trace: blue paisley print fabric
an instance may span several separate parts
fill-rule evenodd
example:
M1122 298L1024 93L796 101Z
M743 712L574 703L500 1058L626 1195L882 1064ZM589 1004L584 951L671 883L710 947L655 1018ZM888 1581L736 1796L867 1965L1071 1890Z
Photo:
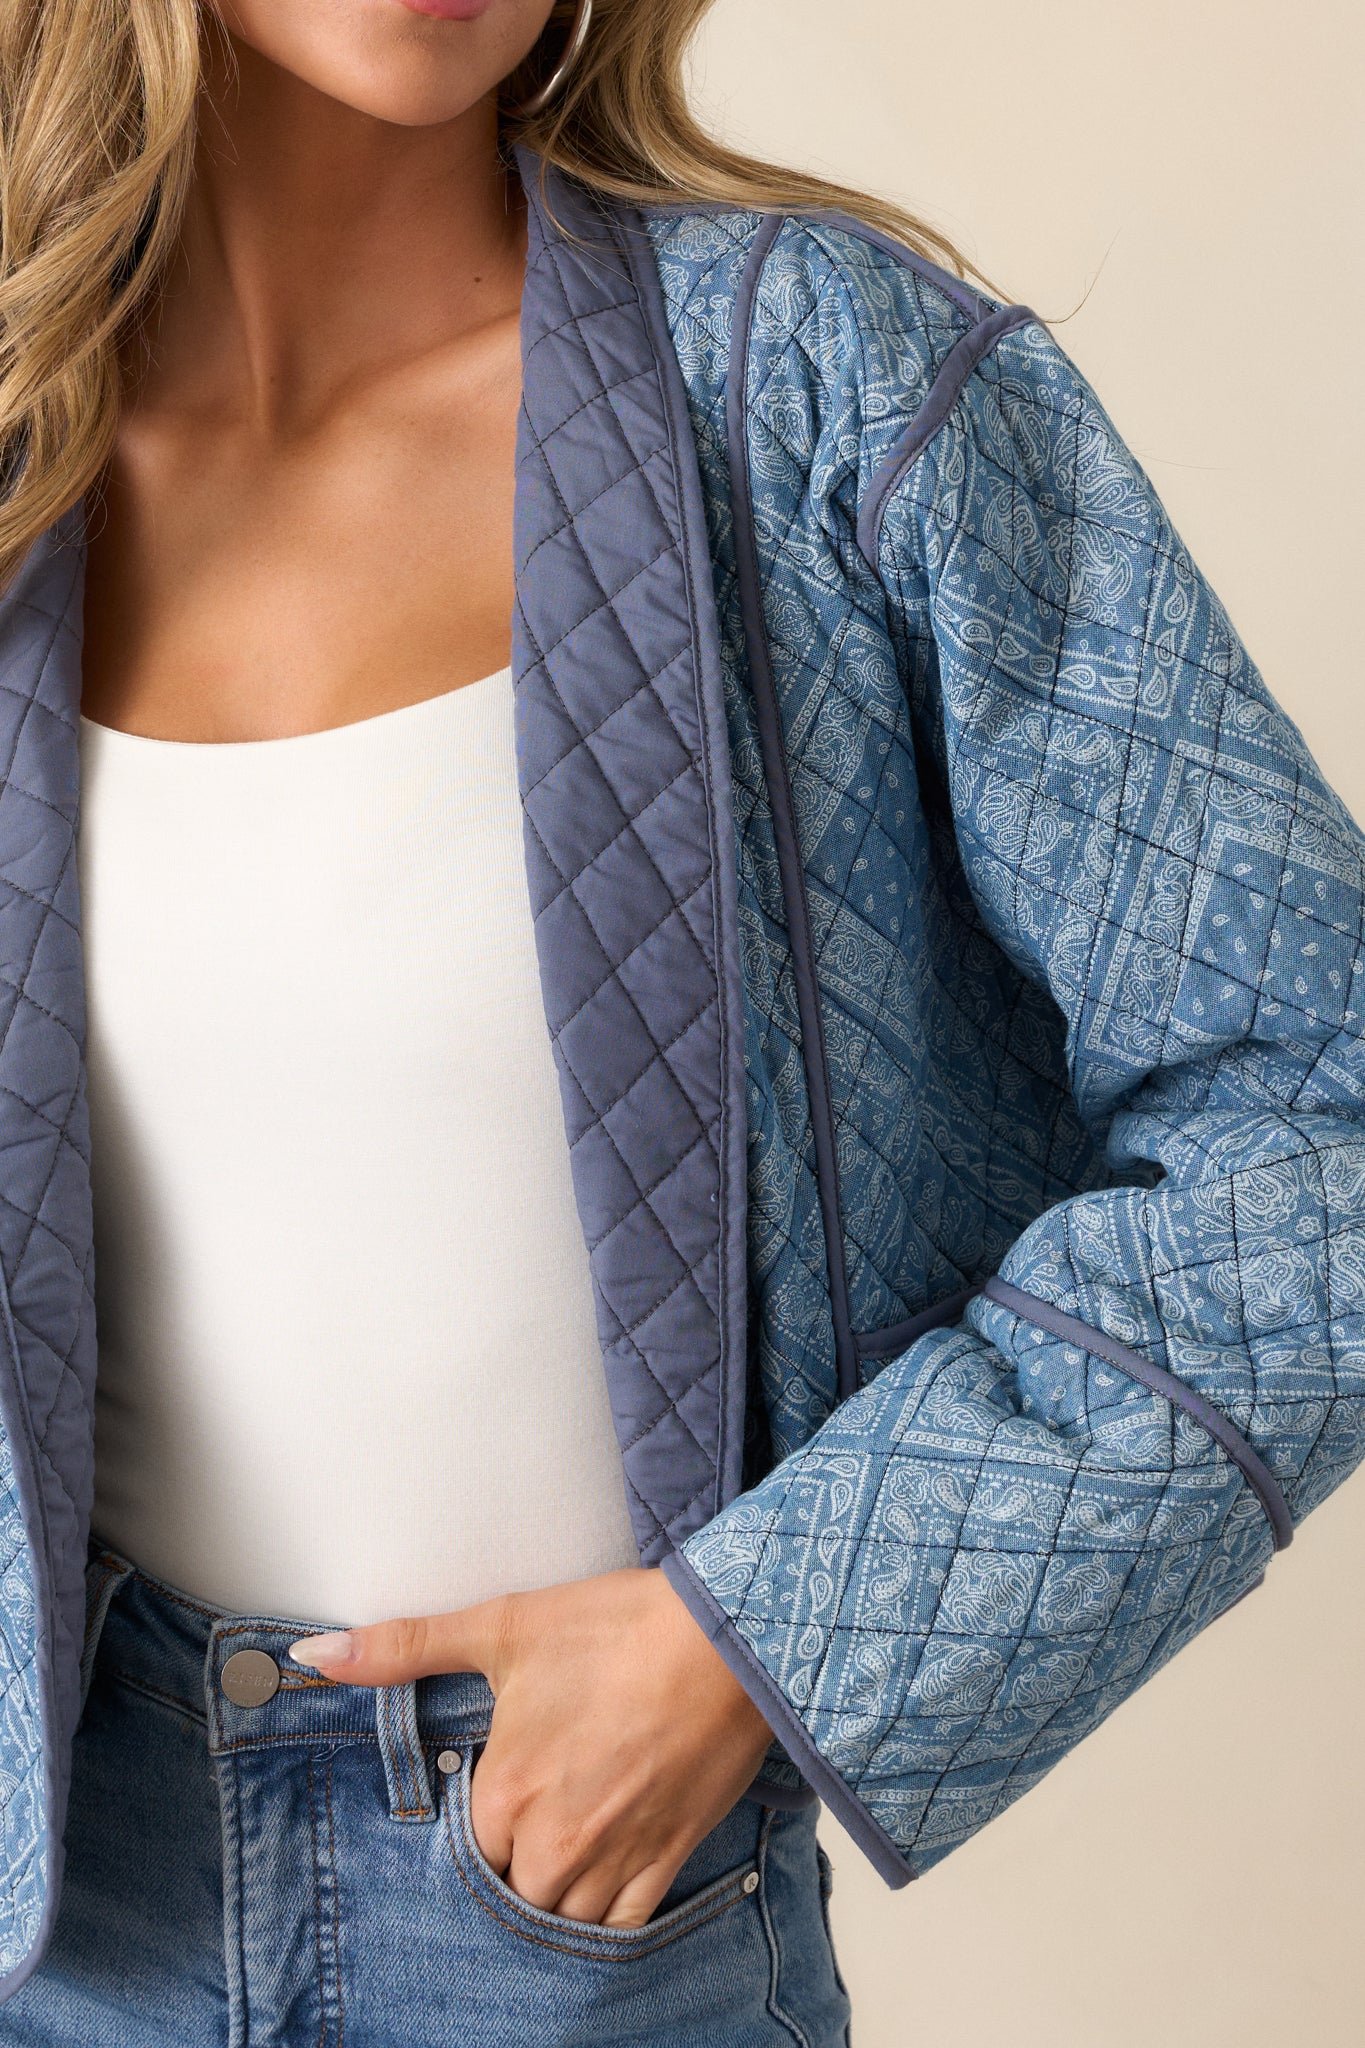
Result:
M774 1466L665 1566L802 1765L893 1882L931 1865L1004 1808L1265 1571L1274 1536L1260 1497L1207 1427L1112 1362L1120 1346L1163 1368L1236 1425L1301 1519L1365 1454L1365 1055L1361 1035L1363 841L1259 675L1097 399L1049 333L843 225L814 221L780 227L752 291L741 404L762 616L788 760L825 1046L802 1048L772 812L761 769L728 486L723 387L741 356L730 318L759 222L738 216L651 222L711 503L732 723L749 1024L751 1287ZM817 1195L808 1074L823 1057L834 1125L843 1267L865 1385L837 1406L830 1291ZM877 1333L996 1272L1007 1285L898 1351ZM1097 1352L1057 1329L1058 1311L1096 1332Z

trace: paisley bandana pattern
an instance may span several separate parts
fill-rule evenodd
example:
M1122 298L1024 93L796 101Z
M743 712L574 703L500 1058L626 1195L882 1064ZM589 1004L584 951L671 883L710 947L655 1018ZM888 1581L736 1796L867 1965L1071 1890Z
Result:
M1365 1454L1365 1053L1361 1039L1363 842L1259 676L1104 410L1048 333L836 224L787 222L775 238L753 298L744 422L763 615L791 776L835 1123L843 1258L865 1387L838 1407L807 1098L772 820L756 758L720 417L739 255L756 221L655 221L659 257L711 498L729 669L751 1038L751 1282L775 1467L665 1565L801 1764L893 1883L932 1864L1000 1811L1265 1571L1273 1530L1242 1470L1196 1419L1112 1363L1121 1346L1164 1369L1236 1425L1301 1519ZM997 1271L1006 1285L896 1353L876 1332ZM1092 1328L1102 1353L1057 1334L1058 1311Z

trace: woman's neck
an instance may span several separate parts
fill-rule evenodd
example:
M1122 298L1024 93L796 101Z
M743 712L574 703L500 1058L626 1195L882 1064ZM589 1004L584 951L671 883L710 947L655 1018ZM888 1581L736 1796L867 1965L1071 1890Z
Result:
M507 663L513 599L512 532L525 230L522 188L499 164L492 96L445 124L407 128L355 112L242 48L234 71L219 59L205 90L198 169L179 255L143 339L128 351L129 398L89 527L83 709L96 721L153 737L205 741L279 737L371 717L486 675Z
M525 240L523 196L498 156L496 107L490 95L451 122L406 128L354 111L241 45L210 39L196 168L177 262L156 307L146 358L157 406L226 409L267 436L308 431L360 385L411 364L516 309L522 288Z

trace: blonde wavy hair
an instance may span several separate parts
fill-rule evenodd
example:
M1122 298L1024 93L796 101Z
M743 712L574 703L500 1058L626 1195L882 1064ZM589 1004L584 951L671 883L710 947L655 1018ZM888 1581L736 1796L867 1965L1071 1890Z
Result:
M113 450L122 386L121 347L156 288L175 244L192 173L201 58L199 0L0 0L0 588L10 580L35 538L95 482ZM859 217L961 275L968 267L945 236L890 203L734 152L704 132L689 110L684 83L688 45L713 0L595 0L589 40L559 98L538 117L515 112L552 70L574 18L573 0L559 0L539 45L504 87L504 133L602 193L644 204L682 199L782 211L840 210Z

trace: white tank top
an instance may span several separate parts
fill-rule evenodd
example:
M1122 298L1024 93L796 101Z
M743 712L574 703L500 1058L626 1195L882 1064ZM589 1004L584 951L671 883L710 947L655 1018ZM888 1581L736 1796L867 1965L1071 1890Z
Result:
M510 671L435 699L332 731L258 743L191 744L134 737L83 721L80 868L88 1004L99 1370L96 1398L96 1534L149 1571L209 1601L241 1611L344 1624L435 1611L636 1562L534 953L514 761Z

